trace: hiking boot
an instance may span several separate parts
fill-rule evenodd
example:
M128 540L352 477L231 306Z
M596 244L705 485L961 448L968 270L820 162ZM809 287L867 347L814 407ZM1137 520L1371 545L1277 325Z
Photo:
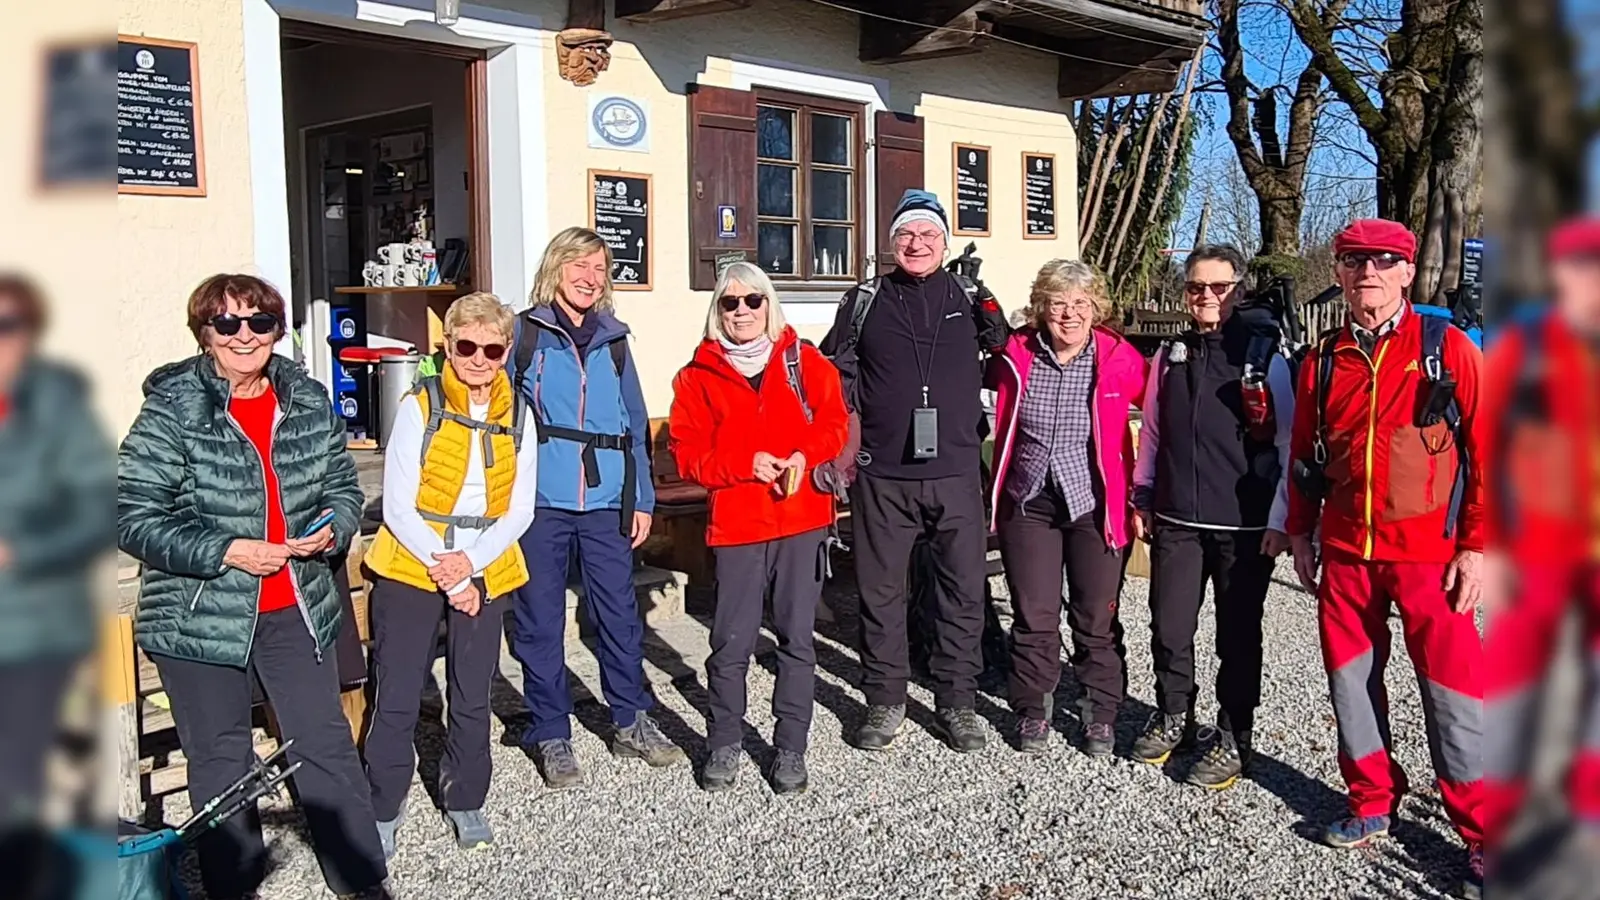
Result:
M617 729L611 748L614 755L625 758L637 758L656 768L668 767L686 761L687 755L666 737L648 714L642 711L637 713L635 721L631 726Z
M740 747L736 745L715 748L711 753L702 774L702 788L710 793L729 790L735 786L743 757L743 753Z
M855 743L859 749L871 751L882 751L890 748L904 726L906 709L904 703L892 706L874 705L869 707L866 720L857 731Z
M1083 750L1090 757L1106 757L1112 755L1114 749L1115 737L1111 723L1096 722L1085 725Z
M1183 749L1192 744L1195 736L1195 726L1191 718L1185 713L1158 713L1153 716L1147 729L1135 742L1132 748L1132 757L1140 761L1158 766L1167 762L1175 750Z
M454 832L459 847L464 850L471 850L492 844L494 840L492 830L482 809L465 811L445 810L444 817Z
M387 884L381 884L376 886L352 893L336 895L337 900L394 900L397 896Z
M383 853L386 861L392 858L395 854L397 849L396 840L398 829L407 816L403 806L399 813L394 819L387 821L377 821L377 828Z
M1022 752L1032 754L1041 754L1047 752L1049 745L1050 723L1046 720L1023 717L1019 720L1017 734L1018 749Z
M960 753L968 753L982 750L986 743L986 737L981 720L972 708L968 707L944 708L936 711L936 721L943 736L951 748Z
M1188 783L1212 790L1223 790L1234 785L1242 773L1250 755L1250 741L1248 733L1236 737L1233 733L1217 728L1203 729L1203 739L1209 746L1202 757L1195 764L1187 776Z
M1333 847L1346 849L1363 846L1379 837L1385 836L1389 833L1390 817L1386 815L1374 816L1350 816L1336 821L1327 826L1323 836L1324 842Z
M794 751L779 749L771 774L771 784L776 794L802 793L809 787L808 774L803 754Z
M570 741L565 739L552 739L539 742L534 753L536 766L547 788L560 790L583 785L583 774L575 755Z
M1484 851L1481 843L1474 843L1469 845L1467 859L1467 873L1463 882L1462 893L1465 900L1482 900L1485 880Z

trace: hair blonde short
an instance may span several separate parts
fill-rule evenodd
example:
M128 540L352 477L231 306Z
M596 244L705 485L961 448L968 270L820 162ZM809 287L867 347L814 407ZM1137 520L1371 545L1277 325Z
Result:
M727 338L722 326L722 312L719 300L728 290L732 283L737 282L764 296L767 313L766 335L776 341L782 334L787 325L775 288L766 272L754 263L742 261L731 264L719 275L714 288L705 326L705 338L713 340L722 340Z
M443 326L447 338L453 339L464 325L481 325L497 329L508 344L511 339L514 325L514 314L495 294L484 292L474 292L463 296L452 302L445 314Z
M1032 285L1028 310L1028 320L1041 328L1048 319L1049 306L1052 301L1072 291L1083 291L1094 305L1094 324L1100 324L1111 316L1112 309L1105 278L1094 266L1080 260L1056 259L1045 264L1039 271Z
M590 229L576 226L564 229L552 238L543 253L530 298L532 306L550 306L556 301L564 264L603 251L605 264L605 279L593 308L602 311L611 309L613 301L613 287L610 275L613 258L609 247L601 237Z

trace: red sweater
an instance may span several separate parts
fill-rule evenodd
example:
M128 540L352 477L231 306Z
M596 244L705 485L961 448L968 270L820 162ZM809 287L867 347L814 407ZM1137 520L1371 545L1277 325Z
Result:
M232 398L229 410L259 454L264 469L267 515L264 541L277 544L284 543L288 538L278 479L272 462L271 443L273 426L278 407L275 394L270 387L261 395L252 399ZM276 573L262 578L258 598L258 608L263 614L295 606L296 601L290 569L287 565Z
M758 391L733 368L719 342L707 340L701 342L691 363L676 375L669 424L669 442L681 477L710 491L707 546L737 545L773 540L828 526L835 516L831 495L819 492L811 482L810 469L842 452L847 437L848 421L838 370L814 347L800 344L800 379L814 419L808 423L799 399L788 383L785 349L799 340L789 328L775 343ZM807 467L797 493L783 497L772 484L759 483L753 476L753 458L761 450L782 459L797 451L804 455Z
M1485 542L1483 464L1476 437L1482 355L1463 331L1449 329L1442 351L1443 362L1457 380L1456 394L1462 417L1461 435L1470 459L1460 514L1453 538L1444 537L1451 492L1461 457L1442 423L1423 432L1415 423L1424 382L1421 370L1421 317L1408 310L1393 331L1379 339L1372 358L1362 351L1346 326L1335 340L1332 382L1326 402L1329 492L1320 508L1293 487L1289 492L1289 534L1309 534L1320 518L1323 547L1342 556L1388 562L1447 563L1459 549L1482 550ZM1318 352L1314 350L1301 365L1292 438L1291 460L1311 459L1317 411Z

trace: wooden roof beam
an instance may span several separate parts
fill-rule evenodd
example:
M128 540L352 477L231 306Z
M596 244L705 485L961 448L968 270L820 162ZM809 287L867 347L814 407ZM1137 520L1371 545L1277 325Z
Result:
M654 22L712 13L749 8L752 0L615 0L615 15L616 19L642 23Z
M894 13L893 20L864 12L860 17L859 59L866 63L885 64L976 53L984 48L994 24L982 14L993 4L988 0L931 0L925 3L900 5L917 9Z

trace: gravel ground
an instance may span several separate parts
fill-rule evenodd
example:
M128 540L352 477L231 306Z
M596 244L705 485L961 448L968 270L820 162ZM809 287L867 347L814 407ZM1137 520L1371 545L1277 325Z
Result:
M736 791L714 796L699 791L687 766L661 771L610 757L602 740L607 713L593 702L581 706L575 742L589 779L585 787L565 793L545 791L531 763L496 730L495 778L487 810L499 843L471 854L458 852L420 783L414 788L391 873L400 898L829 898L1011 900L1046 898L1449 897L1459 882L1462 852L1432 788L1418 693L1397 627L1389 678L1394 739L1418 793L1407 799L1392 837L1361 851L1335 851L1315 842L1318 825L1343 810L1334 725L1316 638L1314 600L1295 587L1285 564L1268 598L1266 663L1254 777L1219 795L1181 784L1184 761L1175 759L1166 772L1122 758L1092 761L1076 750L1078 686L1067 668L1058 692L1055 745L1045 757L1024 757L1006 743L1012 726L1001 683L989 683L978 708L996 731L984 752L958 756L928 733L933 698L922 686L912 686L912 724L891 753L876 755L853 750L842 739L864 716L851 644L853 595L848 571L830 594L839 621L820 627L817 703L809 762L813 788L801 797L775 797L750 762ZM272 899L328 897L294 811L276 800L264 812L277 865L260 896ZM1119 755L1125 752L1152 709L1146 580L1130 578L1123 593L1123 621L1129 637L1130 699L1118 724ZM700 764L704 761L704 675L657 690L663 727ZM750 672L751 724L745 746L763 769L770 758L771 645ZM1203 715L1213 715L1214 633L1208 606L1198 639ZM426 700L420 742L425 757L437 757L437 695ZM496 710L514 715L518 698L503 684ZM187 804L181 797L168 803L168 819L180 818Z

